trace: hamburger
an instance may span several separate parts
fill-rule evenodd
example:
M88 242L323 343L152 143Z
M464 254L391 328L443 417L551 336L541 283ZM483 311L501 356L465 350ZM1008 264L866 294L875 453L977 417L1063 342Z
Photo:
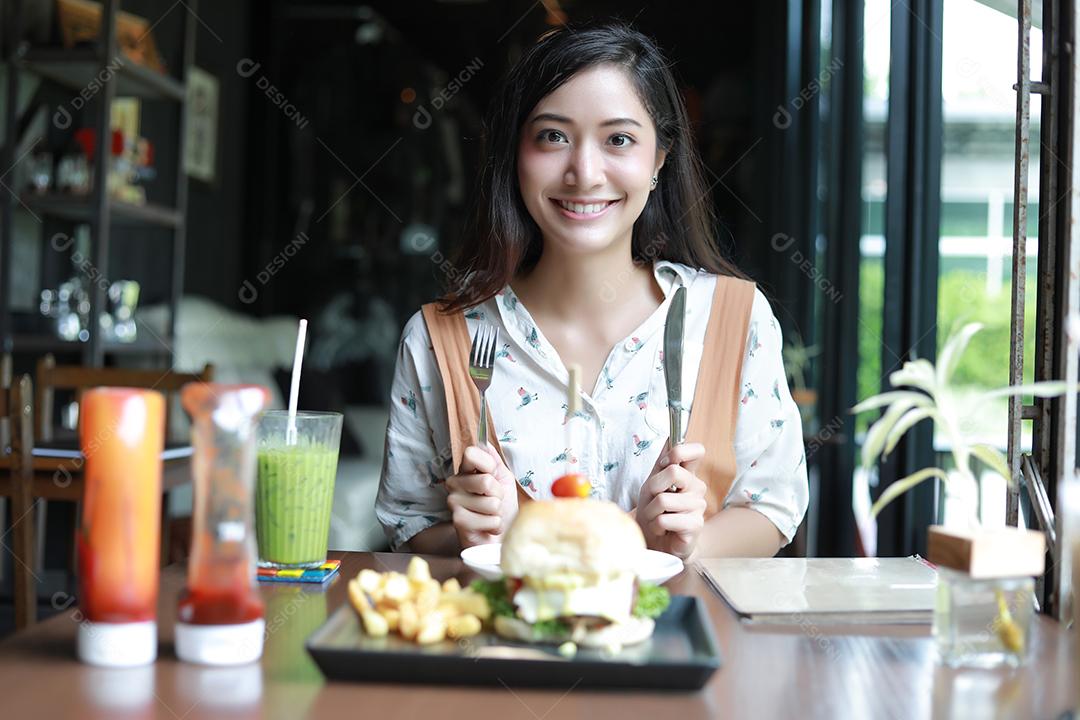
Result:
M472 587L486 596L491 608L495 632L504 637L525 642L561 644L570 641L584 647L610 648L639 643L652 636L656 619L670 603L667 589L638 581L636 571L641 553L647 548L639 525L613 502L579 498L529 502L522 506L502 545L501 562L504 578L497 581L476 581Z

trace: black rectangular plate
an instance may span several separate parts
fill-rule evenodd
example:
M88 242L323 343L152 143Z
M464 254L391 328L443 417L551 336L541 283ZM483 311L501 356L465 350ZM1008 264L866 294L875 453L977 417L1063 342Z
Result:
M307 641L306 648L324 675L330 680L467 685L502 685L514 687L547 687L565 689L572 687L699 690L721 664L712 626L700 600L690 596L674 596L667 611L657 620L654 636L640 645L629 646L616 653L581 648L571 660L561 657L554 645L534 645L506 640L486 631L475 637L422 647L393 633L381 639L364 635L357 615L349 604L342 606Z

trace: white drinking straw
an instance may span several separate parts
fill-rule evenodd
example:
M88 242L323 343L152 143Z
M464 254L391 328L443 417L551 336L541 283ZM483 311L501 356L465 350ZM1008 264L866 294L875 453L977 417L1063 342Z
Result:
M297 441L296 414L297 410L300 375L306 337L307 319L300 319L291 378L286 439L286 445L295 445Z

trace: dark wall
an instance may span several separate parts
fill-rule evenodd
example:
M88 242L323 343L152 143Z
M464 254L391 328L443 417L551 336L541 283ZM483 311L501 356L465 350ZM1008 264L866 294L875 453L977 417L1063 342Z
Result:
M206 296L229 307L239 307L238 287L247 270L243 261L246 238L244 214L245 196L250 184L246 139L250 125L248 81L236 72L237 63L250 55L252 1L248 0L204 0L199 6L199 16L213 32L199 25L196 65L219 79L219 108L217 148L218 168L216 183L208 184L198 180L189 180L188 221L185 293Z

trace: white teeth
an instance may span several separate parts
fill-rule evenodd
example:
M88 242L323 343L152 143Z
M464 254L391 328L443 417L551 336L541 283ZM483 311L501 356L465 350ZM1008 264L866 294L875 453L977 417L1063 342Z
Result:
M580 204L559 200L558 202L563 208L578 214L597 214L611 204L611 201L597 204Z

